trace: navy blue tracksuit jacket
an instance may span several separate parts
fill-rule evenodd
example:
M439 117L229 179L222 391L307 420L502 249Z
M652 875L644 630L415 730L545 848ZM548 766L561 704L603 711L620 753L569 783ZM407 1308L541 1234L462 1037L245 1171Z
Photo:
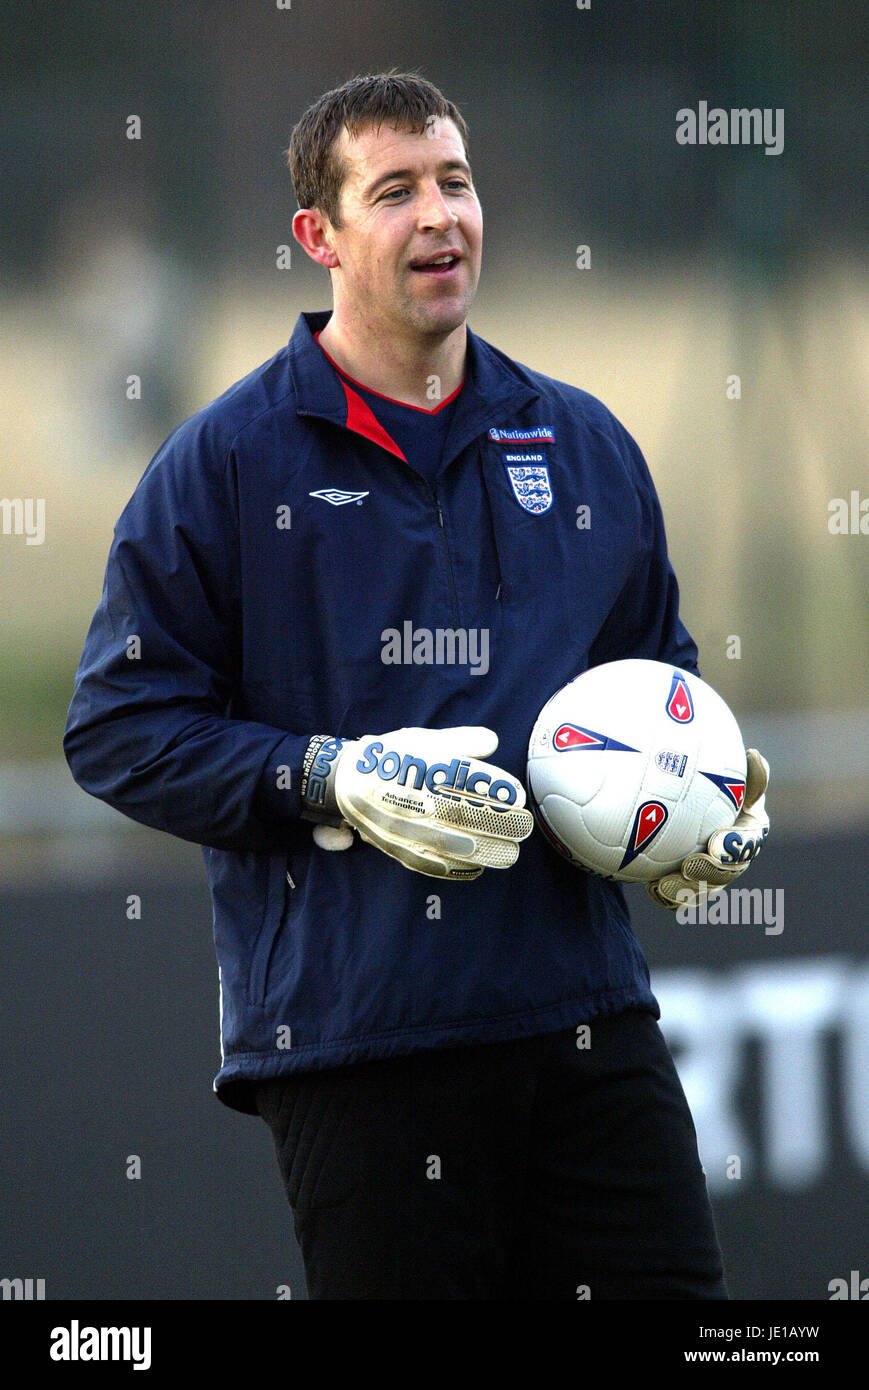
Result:
M524 780L527 740L540 708L555 691L592 664L641 656L696 670L697 649L678 618L678 595L653 482L635 442L603 405L588 394L519 365L469 331L466 382L457 402L440 473L432 485L394 454L357 393L338 376L313 338L330 313L302 313L289 345L179 427L154 457L116 525L101 600L86 638L63 744L79 785L135 820L202 845L210 883L220 986L221 1062L214 1089L228 1105L254 1114L250 1080L435 1047L545 1033L625 1009L659 1010L619 886L571 868L535 830L509 870L487 869L476 881L451 883L416 874L357 838L346 853L324 852L299 814L299 772L311 735L373 736L406 726L485 725L500 735L494 762ZM488 670L457 664L383 664L384 632L419 628L487 631Z

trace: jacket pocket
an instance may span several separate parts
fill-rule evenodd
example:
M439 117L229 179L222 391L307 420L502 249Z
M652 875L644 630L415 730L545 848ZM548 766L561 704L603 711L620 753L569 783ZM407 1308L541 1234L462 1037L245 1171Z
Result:
M285 921L291 911L292 897L296 889L288 855L284 851L270 855L268 873L265 909L260 930L255 943L251 960L248 988L249 1001L255 1005L263 1005L267 993L270 969L275 949Z
M637 555L640 519L637 493L617 474L602 481L591 476L580 455L560 454L561 445L514 454L490 443L485 476L489 494L502 588L500 596L503 608L524 623L533 623L536 632L545 624L548 641L568 644L586 653L621 592ZM526 467L508 462L512 458L533 460Z
M499 606L501 611L522 623L531 622L537 631L544 622L549 640L564 641L580 626L574 615L581 600L580 580L574 578L574 541L571 514L564 516L570 500L551 456L541 450L517 452L507 445L487 443L482 470L488 494L494 546L499 578ZM545 602L541 603L541 588L547 583ZM510 460L531 460L527 466Z

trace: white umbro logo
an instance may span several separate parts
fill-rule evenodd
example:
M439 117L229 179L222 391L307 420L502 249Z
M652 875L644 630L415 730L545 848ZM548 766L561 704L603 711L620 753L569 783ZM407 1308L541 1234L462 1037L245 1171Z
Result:
M357 492L353 491L346 491L335 488L328 488L308 493L312 497L319 498L328 502L334 506L340 506L354 501L361 503L362 499L368 495L368 491Z

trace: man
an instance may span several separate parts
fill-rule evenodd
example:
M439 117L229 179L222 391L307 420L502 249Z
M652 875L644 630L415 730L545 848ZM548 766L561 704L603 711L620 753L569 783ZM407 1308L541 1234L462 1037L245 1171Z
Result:
M220 970L222 1062L214 1087L221 1100L270 1124L313 1298L725 1298L721 1261L690 1114L656 1020L659 1012L619 886L567 866L532 827L521 782L530 728L548 696L588 666L633 655L696 670L696 647L678 618L678 595L653 484L635 442L596 399L512 362L466 328L481 266L482 222L461 114L429 82L392 73L356 79L316 101L294 130L289 158L299 205L293 234L331 277L334 311L301 314L288 347L178 428L152 461L117 526L102 598L85 645L64 746L78 782L130 816L205 846ZM765 834L765 765L753 754L742 822L747 857ZM546 496L526 510L512 468L534 466ZM711 841L701 877L721 885L738 871ZM670 906L687 880L676 874L653 889ZM592 527L576 528L577 506L591 507Z

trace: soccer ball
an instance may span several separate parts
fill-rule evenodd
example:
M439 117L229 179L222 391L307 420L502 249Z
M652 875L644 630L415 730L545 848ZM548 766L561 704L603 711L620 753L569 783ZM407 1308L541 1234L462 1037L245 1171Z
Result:
M528 747L527 783L537 822L548 841L574 864L610 879L649 882L677 869L685 857L703 847L714 832L731 827L741 809L745 791L746 755L738 723L722 698L699 677L665 663L631 658L592 668L558 691L540 711Z

